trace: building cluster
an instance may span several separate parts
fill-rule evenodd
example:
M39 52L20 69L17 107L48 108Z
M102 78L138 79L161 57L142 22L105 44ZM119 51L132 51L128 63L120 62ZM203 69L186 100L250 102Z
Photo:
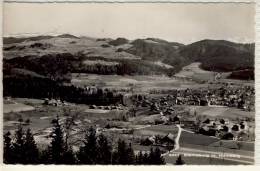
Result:
M119 104L120 105L116 105L104 106L99 105L99 106L94 105L90 105L89 108L90 109L94 109L109 110L124 110L124 107L123 106Z
M158 110L158 111L162 110L167 109L171 112L173 105L186 105L209 106L222 106L233 107L245 110L246 111L255 111L255 104L254 100L255 96L255 88L248 86L235 87L227 86L223 86L218 88L200 89L189 89L189 88L182 90L176 90L172 92L169 95L155 99L153 98L146 98L146 96L138 95L136 97L136 105L145 107L150 106L152 110Z
M62 100L58 99L50 99L46 98L46 100L45 98L43 103L44 105L57 106L65 106L70 105L68 103Z
M245 141L249 140L249 127L246 121L242 121L238 123L233 123L231 122L227 119L218 119L213 120L209 119L205 119L198 127L198 133L205 134L203 135L214 136L223 139L230 140L234 140Z
M254 110L254 100L255 92L254 88L249 86L236 87L232 87L226 86L228 87L221 86L223 87L212 89L206 89L208 90L202 89L190 89L180 90L176 92L175 97L175 103L178 105L194 105L205 106L216 105L223 106L234 107L250 111Z
M153 145L164 147L165 147L173 149L175 144L175 135L174 135L170 133L169 133L165 135L154 135L146 137L142 139L141 138L140 145L148 146Z
M224 106L238 108L247 111L254 111L254 101L255 91L253 87L247 86L222 86L217 88L201 89L191 89L177 90L168 95L162 97L137 95L135 99L136 105L144 107L150 107L150 110L156 113L161 113L160 124L180 124L187 129L194 130L198 133L223 139L230 140L238 140L245 141L249 140L249 127L245 118L245 120L234 123L225 118L221 119L215 119L213 120L208 118L203 121L198 121L197 116L190 115L190 111L176 109L176 106L181 105L213 106Z

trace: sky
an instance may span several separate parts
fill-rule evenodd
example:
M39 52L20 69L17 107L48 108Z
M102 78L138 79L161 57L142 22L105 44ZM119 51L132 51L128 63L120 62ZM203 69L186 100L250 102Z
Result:
M3 30L4 36L46 35L54 35L66 33L72 34L78 36L84 36L100 38L111 38L124 37L132 40L138 38L144 38L153 37L186 44L200 40L209 39L228 40L238 42L254 42L255 32L255 4L253 3L167 3L71 3L4 3L4 13L3 18L4 22L4 26Z

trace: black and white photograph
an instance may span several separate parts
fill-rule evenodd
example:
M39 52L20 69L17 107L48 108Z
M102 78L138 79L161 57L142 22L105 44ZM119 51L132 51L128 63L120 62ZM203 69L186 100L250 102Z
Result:
M104 3L75 3L44 3L5 1L3 5L3 51L2 65L3 105L3 164L47 165L174 165L255 165L255 160L255 11L256 6L255 2L241 3L159 3Z

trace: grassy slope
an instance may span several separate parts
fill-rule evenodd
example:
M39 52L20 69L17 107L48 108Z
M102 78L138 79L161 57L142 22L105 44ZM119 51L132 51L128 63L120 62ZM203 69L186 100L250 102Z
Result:
M164 40L152 38L144 39L139 39L132 41L123 38L119 38L115 40L107 39L98 39L83 37L78 37L71 35L65 34L58 36L41 36L25 38L4 38L4 59L10 59L19 57L30 56L29 63L34 63L36 67L43 60L35 59L41 57L47 58L50 60L47 64L53 62L51 58L56 55L68 53L73 56L84 56L88 60L99 60L101 59L108 62L115 61L119 62L119 69L114 68L105 70L103 71L111 74L108 70L112 70L111 73L117 74L165 74L172 75L193 62L202 62L201 68L212 71L234 71L247 69L251 72L243 72L242 77L246 79L253 78L252 74L254 69L254 44L241 44L220 40L205 40L193 43L189 45L185 45L173 42L168 42ZM156 62L158 62L172 66L172 68L156 65ZM94 70L89 71L88 69L80 72L94 73L98 71ZM234 78L240 78L239 73L234 72ZM81 62L79 60L75 68L80 66ZM75 62L69 66L75 65ZM81 65L84 69L85 66ZM30 70L30 68L25 68Z

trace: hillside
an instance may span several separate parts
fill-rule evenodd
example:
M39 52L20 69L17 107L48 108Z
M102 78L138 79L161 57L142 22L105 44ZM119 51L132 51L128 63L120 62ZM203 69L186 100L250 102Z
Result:
M137 39L132 41L124 38L118 38L114 40L108 38L100 39L85 37L78 37L68 34L56 36L41 36L18 38L10 37L4 38L4 70L9 70L13 68L17 69L25 69L50 78L62 77L68 73L76 72L102 74L135 75L164 74L171 76L180 71L183 67L195 62L201 62L201 67L205 70L222 72L229 71L234 72L234 78L238 78L238 71L245 70L251 70L251 72L243 72L243 77L252 79L252 73L254 70L254 44L242 44L221 40L203 40L188 45L184 45L176 42L169 42L165 40L155 38Z
M3 40L3 44L7 44L20 43L26 41L37 41L41 40L48 39L52 38L54 36L36 36L34 37L23 37L19 38L13 37L4 37Z
M201 40L203 41L196 42L186 46L182 47L180 51L181 56L192 60L197 61L202 63L201 67L206 70L223 72L224 71L232 71L246 69L250 69L254 68L254 44L240 44L222 40Z

